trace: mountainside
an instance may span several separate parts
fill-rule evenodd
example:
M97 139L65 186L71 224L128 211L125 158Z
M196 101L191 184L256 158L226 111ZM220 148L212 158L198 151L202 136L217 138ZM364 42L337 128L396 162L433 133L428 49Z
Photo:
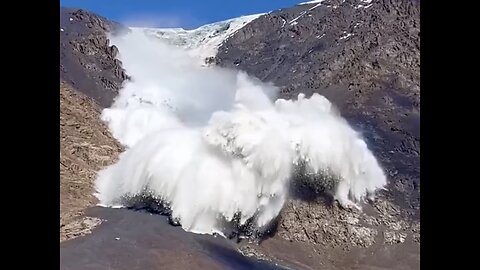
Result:
M112 102L123 82L128 77L122 68L119 60L115 59L118 53L118 49L114 46L109 46L109 42L107 36L108 33L116 33L127 29L119 24L81 9L61 8L60 17L60 80L68 83L81 92L97 101L101 107L106 107L110 106Z
M115 161L123 148L111 135L104 123L100 119L100 109L95 101L78 92L66 83L60 83L60 90L60 241L66 240L89 232L90 228L100 221L82 215L84 209L95 205L96 199L93 195L94 190L93 185L97 171Z
M355 0L329 1L325 0L275 11L260 17L241 29L222 44L215 59L219 65L241 69L266 81L271 81L282 88L281 98L294 98L301 92L306 94L319 93L324 95L337 105L342 113L358 130L362 132L389 175L389 190L383 194L384 198L398 208L397 213L407 220L419 220L420 204L420 135L419 130L420 112L420 8L419 1L409 0ZM313 229L307 218L281 226L305 241L322 242L315 236L319 229Z
M343 103L332 93L328 93L340 106L354 102L365 103L354 96L360 88L389 88L406 90L400 94L406 95L412 106L419 108L419 71L420 67L419 52L420 41L419 2L412 0L399 0L395 1L381 0L368 1L367 6L363 0L325 1L317 3L301 5L272 12L264 15L241 29L221 46L216 61L224 66L235 66L256 75L263 80L272 81L284 88L283 97L295 96L300 89L318 92L333 86L343 86L351 92Z

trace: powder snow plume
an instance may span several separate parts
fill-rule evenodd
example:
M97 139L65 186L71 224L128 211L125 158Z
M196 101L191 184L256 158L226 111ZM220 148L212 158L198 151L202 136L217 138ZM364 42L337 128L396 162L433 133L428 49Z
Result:
M277 87L264 83L243 73L218 67L200 67L197 60L181 49L169 46L134 29L128 34L110 39L120 50L119 57L132 80L124 85L112 107L103 111L102 118L108 125L114 136L127 147L117 163L101 171L96 182L97 196L102 204L108 206L129 206L137 196L148 194L161 201L170 209L172 218L178 221L185 230L198 233L222 233L233 219L241 225L249 223L259 230L267 227L279 214L288 197L289 185L295 170L301 167L305 174L330 174L340 179L334 191L335 197L341 205L348 207L358 207L363 198L372 197L377 189L384 187L386 178L382 169L362 138L334 109L331 103L323 96L316 94L309 98L300 93L297 100L276 99Z

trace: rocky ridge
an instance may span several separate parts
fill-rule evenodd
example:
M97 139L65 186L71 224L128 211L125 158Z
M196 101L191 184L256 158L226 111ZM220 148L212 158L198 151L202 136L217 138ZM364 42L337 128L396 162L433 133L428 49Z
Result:
M81 9L75 9L61 8L60 19L60 80L68 83L87 96L93 98L102 107L109 107L117 94L123 83L128 77L121 65L121 63L116 57L118 53L118 47L109 45L108 34L120 33L122 31L128 31L128 29L119 24Z

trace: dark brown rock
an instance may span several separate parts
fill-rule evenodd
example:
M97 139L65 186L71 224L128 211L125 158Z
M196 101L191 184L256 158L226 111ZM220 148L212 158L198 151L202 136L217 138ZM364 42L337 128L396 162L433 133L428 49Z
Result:
M109 45L108 34L115 34L128 30L119 24L81 9L75 9L61 8L60 28L64 30L60 32L60 76L61 80L74 85L76 89L89 97L93 98L101 107L106 107L110 106L123 83L128 77L121 65L121 62L115 59L118 54L118 47Z

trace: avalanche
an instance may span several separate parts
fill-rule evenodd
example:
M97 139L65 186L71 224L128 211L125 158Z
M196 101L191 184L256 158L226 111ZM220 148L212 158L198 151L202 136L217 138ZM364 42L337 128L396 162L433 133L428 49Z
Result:
M220 44L213 35L211 41L178 35L174 44L183 39L188 39L186 49L172 46L172 42L163 42L139 29L135 29L130 34L110 39L119 49L122 63L133 80L126 83L111 108L105 109L102 114L114 136L127 147L117 163L101 171L96 182L97 196L102 204L109 206L123 205L128 206L134 203L133 197L148 194L163 202L170 209L172 217L186 230L198 233L226 232L233 221L243 225L248 222L261 232L278 215L288 197L290 182L294 173L300 170L303 175L331 175L339 180L334 191L336 199L345 207L360 207L359 203L386 184L386 178L377 161L359 134L352 129L325 97L315 94L308 99L301 93L296 100L276 99L277 88L240 72L216 67L201 67L195 54L209 52L210 44ZM224 39L229 34L221 34Z

